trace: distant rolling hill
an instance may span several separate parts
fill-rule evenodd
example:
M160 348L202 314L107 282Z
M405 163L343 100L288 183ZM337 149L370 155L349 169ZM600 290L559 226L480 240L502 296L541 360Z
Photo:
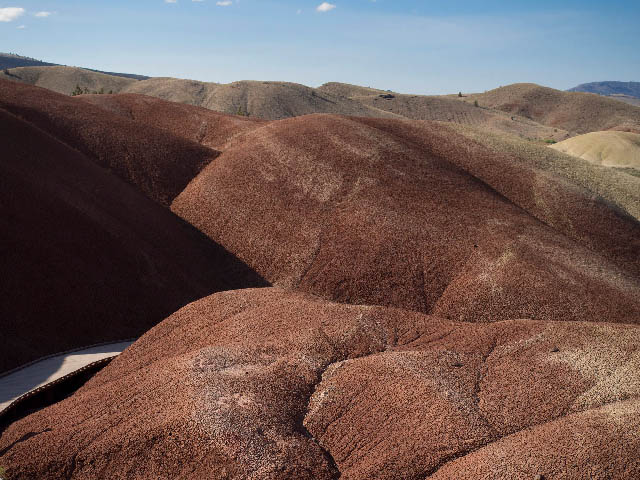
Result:
M499 88L483 94L430 96L404 94L336 82L328 83L316 88L289 82L261 81L239 81L226 84L174 78L149 78L132 75L122 76L74 67L58 66L28 66L1 70L0 78L42 87L69 95L79 86L86 93L135 93L229 114L265 120L277 120L317 113L365 117L436 121L473 126L498 133L505 133L540 142L559 142L575 135L604 130L618 130L640 133L640 109L620 102L632 103L637 99L618 96L609 98L578 92L565 92L533 84L517 84ZM12 60L36 61L23 57L4 55Z
M0 78L45 88L63 94L70 95L77 86L85 88L90 92L101 90L105 93L119 93L132 83L138 82L134 79L111 75L74 67L60 66L32 66L30 67L21 67L0 71Z
M594 93L607 96L618 95L622 95L636 98L640 98L640 82L603 81L601 82L594 82L582 84L568 90L572 92L579 92Z
M605 97L581 92L565 92L529 83L521 83L498 88L481 94L472 94L461 100L476 102L482 107L495 109L525 117L548 126L565 129L573 134L582 134L595 131L612 130L628 131L640 133L640 108Z
M20 67L36 67L61 66L58 64L45 62L32 58L10 53L4 53L0 52L0 70L5 70ZM87 69L94 72L106 74L119 77L136 79L137 80L141 80L151 78L147 76L134 74L114 72L106 72L97 70Z

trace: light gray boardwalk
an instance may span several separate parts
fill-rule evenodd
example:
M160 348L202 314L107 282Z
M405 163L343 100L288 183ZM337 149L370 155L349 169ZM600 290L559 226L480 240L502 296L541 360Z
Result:
M133 341L122 342L92 347L46 358L28 365L0 378L0 413L5 409L16 399L29 392L61 378L97 361L116 356L126 349Z

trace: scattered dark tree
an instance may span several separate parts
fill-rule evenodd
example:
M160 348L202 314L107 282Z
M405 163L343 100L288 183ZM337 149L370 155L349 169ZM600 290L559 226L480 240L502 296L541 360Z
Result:
M463 97L462 92L459 92L458 97L462 98Z
M478 101L476 100L474 100L474 105L475 107L479 107Z

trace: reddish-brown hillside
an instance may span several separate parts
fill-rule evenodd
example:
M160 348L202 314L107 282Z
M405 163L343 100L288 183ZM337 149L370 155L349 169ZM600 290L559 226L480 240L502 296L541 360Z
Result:
M1 372L48 354L95 343L138 336L172 312L187 303L215 291L264 284L260 278L234 257L167 210L81 154L30 124L0 108L0 129L6 139L0 161L0 328L2 340Z
M431 478L604 478L619 480L640 477L640 444L640 326L518 320L484 324L460 324L417 313L379 307L341 305L273 288L219 293L183 308L153 329L71 397L11 425L0 438L0 461L14 479L185 478L266 479L389 479L420 480Z
M149 197L164 205L169 205L172 200L201 169L217 156L218 152L165 131L125 118L88 103L38 87L0 80L0 107L33 124L95 161L99 165L139 188Z
M498 88L482 94L469 95L465 100L473 102L477 100L480 106L497 109L529 118L545 125L564 129L573 133L582 134L595 131L610 130L619 130L640 133L640 108L599 95L579 92L565 92L533 84L515 84Z
M435 313L455 320L490 321L519 318L637 322L640 318L640 224L567 177L555 176L509 156L495 153L441 125L404 121L314 115L270 123L238 138L179 195L171 206L174 211L250 265L275 285L311 292L339 302L384 305Z
M152 97L136 94L121 94L119 95L82 95L77 98L138 122L169 131L178 136L218 150L222 148L237 135L263 125L265 121L253 118L224 114L200 107L172 102Z

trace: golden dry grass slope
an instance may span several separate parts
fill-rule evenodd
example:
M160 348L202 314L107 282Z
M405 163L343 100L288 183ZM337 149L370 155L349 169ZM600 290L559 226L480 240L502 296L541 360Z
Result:
M568 139L552 146L554 149L599 165L611 167L640 169L640 134L615 131L607 131L603 132L593 132Z
M70 95L77 85L90 91L100 91L118 93L138 80L104 74L75 67L59 66L47 66L45 67L19 67L0 72L0 78L41 87L60 93Z
M606 97L594 94L578 92L565 92L529 83L521 83L498 88L485 93L468 95L464 100L472 102L477 101L480 106L496 109L512 114L524 116L542 124L566 130L574 134L582 134L595 131L612 130L630 131L640 133L640 108Z
M315 113L328 113L372 117L393 117L392 113L377 110L345 97L328 92L323 92L303 85L286 82L240 81L227 84L221 84L169 78L154 78L129 85L126 92L148 95L171 101L194 105L225 113L245 115L270 120L275 120Z

